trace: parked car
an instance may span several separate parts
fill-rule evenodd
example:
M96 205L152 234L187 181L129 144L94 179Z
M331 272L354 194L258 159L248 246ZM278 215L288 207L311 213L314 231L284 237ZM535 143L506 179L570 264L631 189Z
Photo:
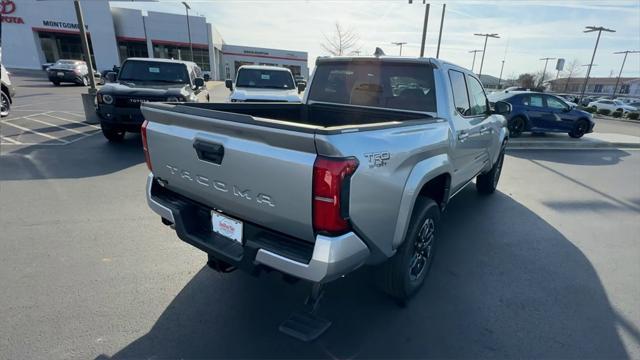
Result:
M506 94L502 97L490 98L490 101L505 101L512 105L512 110L507 119L510 133L513 138L519 136L524 132L565 132L574 138L581 138L584 134L592 132L595 124L590 113L578 109L574 106L570 105L562 98L552 95L535 92L525 92L527 93Z
M149 170L146 192L149 206L161 217L163 223L175 229L179 238L208 254L208 266L224 273L239 268L256 273L265 268L277 270L291 277L307 280L313 283L308 312L291 317L280 326L281 331L303 340L312 340L330 324L313 314L323 284L349 273L364 264L379 265L380 284L391 296L404 301L418 290L429 272L437 246L438 222L449 200L475 178L478 192L489 195L495 191L501 172L508 135L504 114L509 112L510 104L499 101L491 112L483 88L476 75L464 68L434 58L340 57L319 59L303 103L235 103L179 104L145 103L141 109L146 120L142 127L143 148Z
M249 65L244 65L238 69L235 82L226 79L225 83L226 87L232 91L229 97L231 102L301 102L300 94L304 89L306 84L297 85L291 72L289 69L275 66Z
M600 99L600 100L593 101L588 104L588 107L593 107L597 110L606 109L612 112L616 111L620 111L625 114L629 112L635 112L639 110L636 107L628 105L623 102L619 100Z
M59 60L51 66L47 68L48 79L56 86L60 85L60 83L74 83L79 85L88 86L90 82L89 77L89 70L85 61L79 60L68 60L63 59ZM100 73L94 70L94 75L98 83L101 76Z
M210 97L203 78L201 69L193 62L164 59L138 58L129 58L123 63L117 76L113 72L108 74L110 82L104 85L97 93L97 112L101 120L101 127L103 134L109 141L116 142L122 141L126 132L139 132L143 119L140 109L142 103L153 101L178 103L179 102L208 102Z
M1 103L0 116L5 117L9 115L13 99L15 95L15 88L10 79L10 74L0 62L1 88Z
M103 70L100 72L100 76L99 83L102 85L106 84L107 80L107 74L111 72L114 72L116 79L119 72L120 67L116 65L115 65L109 70L110 69Z

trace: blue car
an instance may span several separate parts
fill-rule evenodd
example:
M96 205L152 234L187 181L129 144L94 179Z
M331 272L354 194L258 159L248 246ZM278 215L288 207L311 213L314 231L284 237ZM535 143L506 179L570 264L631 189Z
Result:
M518 137L524 132L564 132L569 134L573 138L581 138L584 134L592 132L595 124L590 113L577 109L559 97L552 95L536 92L511 92L507 93L499 93L489 97L491 102L500 101L504 101L512 104L512 110L507 119L511 137Z

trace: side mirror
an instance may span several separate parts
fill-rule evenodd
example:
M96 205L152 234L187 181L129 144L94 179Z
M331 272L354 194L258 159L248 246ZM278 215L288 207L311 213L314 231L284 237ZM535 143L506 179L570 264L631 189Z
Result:
M508 103L503 101L497 101L494 105L494 109L493 114L507 115L511 112L512 108L511 104Z
M194 81L194 85L195 83L196 88L200 88L205 86L205 80L202 78L195 78Z
M208 74L204 74L203 77L204 81L207 82L205 81L210 81L210 75Z
M298 93L302 93L305 89L306 87L306 83L302 82L301 82L297 83L297 85Z
M232 91L233 91L233 84L232 80L228 79L226 80L225 81L225 87Z
M115 82L116 80L116 73L114 72L108 72L106 75L106 79L110 82Z

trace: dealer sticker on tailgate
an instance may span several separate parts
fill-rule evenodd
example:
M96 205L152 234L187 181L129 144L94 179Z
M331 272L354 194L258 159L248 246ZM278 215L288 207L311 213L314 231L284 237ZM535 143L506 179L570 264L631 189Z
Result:
M211 211L212 226L212 230L217 233L221 235L236 241L242 244L243 224L242 222L231 218L221 214L215 211Z

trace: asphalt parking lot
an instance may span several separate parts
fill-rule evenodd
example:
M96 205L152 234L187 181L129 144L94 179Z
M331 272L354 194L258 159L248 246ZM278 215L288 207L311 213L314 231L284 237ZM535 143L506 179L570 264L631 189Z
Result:
M328 332L313 344L302 343L278 332L278 324L302 304L308 288L302 282L289 286L275 272L257 279L241 272L222 275L206 268L204 254L183 243L147 207L143 191L147 172L138 135L128 135L123 144L108 144L97 127L84 123L79 95L83 88L72 86L54 87L37 75L16 73L17 95L11 116L0 121L0 358L59 359L200 358L640 358L640 151L631 148L590 150L511 150L505 162L498 193L488 198L477 195L473 186L466 187L451 203L443 220L437 258L422 291L403 309L373 287L367 267L329 285L319 313L334 321ZM602 121L607 133L637 136L640 124Z

